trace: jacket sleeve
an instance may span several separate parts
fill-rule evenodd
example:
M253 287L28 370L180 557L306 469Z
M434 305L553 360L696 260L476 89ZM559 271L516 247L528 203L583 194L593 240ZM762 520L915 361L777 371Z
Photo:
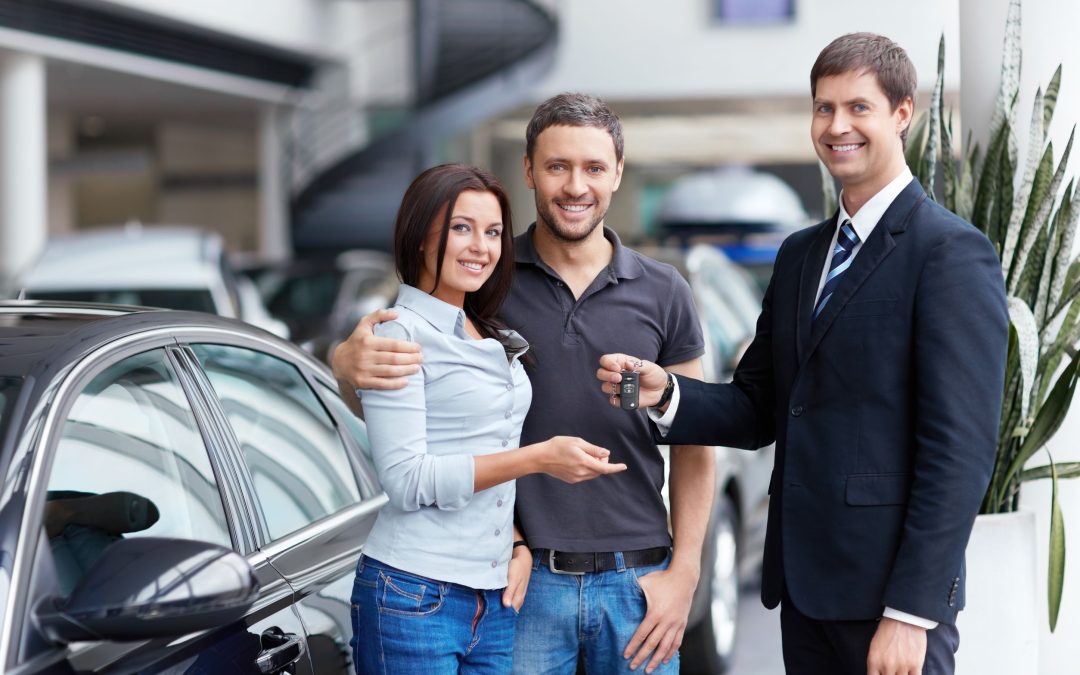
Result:
M457 510L467 505L473 495L474 479L474 460L470 454L432 455L427 452L426 403L424 366L418 373L408 377L406 388L391 391L363 390L362 398L374 463L379 480L392 506L404 511L413 511L432 506L445 510ZM379 324L374 332L379 336L407 340L413 339L406 328L396 321Z
M913 331L915 420L913 477L901 540L883 598L885 605L911 614L951 624L957 611L957 593L966 545L993 469L1001 407L1008 336L1008 314L1000 263L989 241L973 227L966 227L941 241L929 252L917 285Z
M774 281L770 281L762 303L762 310L757 320L755 336L739 363L730 384L705 383L677 375L680 392L680 401L668 433L662 437L657 433L657 441L674 444L720 445L734 448L757 449L775 441L775 384L772 359L772 302ZM784 245L777 254L776 269L783 265Z

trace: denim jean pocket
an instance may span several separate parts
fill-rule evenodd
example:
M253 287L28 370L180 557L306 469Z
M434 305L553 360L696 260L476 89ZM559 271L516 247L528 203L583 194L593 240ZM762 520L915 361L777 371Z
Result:
M644 599L646 594L640 583L640 578L654 572L666 570L670 560L665 560L659 564L655 565L627 568L629 576L632 580L634 586Z
M401 616L425 616L437 612L443 605L444 594L442 584L435 582L424 582L414 577L398 574L388 570L384 570L379 573L378 588L378 607L380 612Z

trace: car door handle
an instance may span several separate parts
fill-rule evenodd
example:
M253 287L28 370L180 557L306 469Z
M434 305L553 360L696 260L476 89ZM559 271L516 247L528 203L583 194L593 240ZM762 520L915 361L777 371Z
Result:
M267 675L278 673L299 660L305 654L305 644L303 638L295 634L282 632L279 628L273 627L262 633L261 638L263 649L255 660L259 672Z

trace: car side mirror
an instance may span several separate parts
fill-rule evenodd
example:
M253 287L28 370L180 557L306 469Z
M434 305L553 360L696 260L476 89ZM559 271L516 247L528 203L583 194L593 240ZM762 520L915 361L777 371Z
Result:
M255 601L259 586L252 567L244 557L229 549L206 542L167 538L139 537L114 542L84 575L68 598L46 598L34 609L38 624L50 639L62 643L85 640L134 640L172 637L225 625L240 620Z

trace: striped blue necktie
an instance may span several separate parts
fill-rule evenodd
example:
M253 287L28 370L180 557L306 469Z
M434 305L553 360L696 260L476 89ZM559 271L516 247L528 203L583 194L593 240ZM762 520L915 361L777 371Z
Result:
M841 226L833 253L829 271L819 299L812 318L816 319L831 298L839 283L843 273L848 269L852 260L851 255L859 240L850 220L846 219Z

